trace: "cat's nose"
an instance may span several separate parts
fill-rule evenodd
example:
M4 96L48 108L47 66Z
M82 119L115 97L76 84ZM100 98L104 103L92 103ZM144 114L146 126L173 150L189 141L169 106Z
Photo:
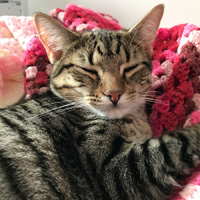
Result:
M105 95L110 98L111 102L115 105L117 104L120 98L123 93L124 92L118 91L116 92L107 92Z

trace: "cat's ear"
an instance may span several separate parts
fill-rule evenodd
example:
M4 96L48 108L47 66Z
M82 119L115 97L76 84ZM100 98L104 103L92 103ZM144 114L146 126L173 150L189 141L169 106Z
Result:
M49 16L45 14L41 13L36 13L34 16L34 23L39 37L41 42L42 42L47 52L48 57L51 63L53 64L58 60L60 59L63 53L63 50L68 46L74 41L78 39L79 35L69 30L68 30Z
M165 5L161 4L155 7L142 19L133 27L128 31L133 35L131 36L136 38L136 37L140 40L140 44L143 45L150 55L152 55L153 50L152 45L154 40L162 18L164 10L164 6Z

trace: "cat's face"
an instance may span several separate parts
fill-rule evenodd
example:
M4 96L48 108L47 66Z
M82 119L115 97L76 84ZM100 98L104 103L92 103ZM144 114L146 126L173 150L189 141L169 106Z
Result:
M58 95L75 102L89 106L91 110L95 111L101 115L110 117L111 118L120 118L132 112L142 103L144 102L144 96L150 85L151 63L148 55L140 45L138 41L132 41L130 36L126 31L116 32L101 31L99 32L91 32L83 34L75 41L72 47L67 50L59 61L55 64L51 79L51 89Z
M144 105L146 93L150 86L151 72L151 65L150 56L152 52L152 43L162 15L163 10L163 6L157 6L138 24L129 31L122 31L116 32L104 31L88 32L78 35L67 30L45 15L39 13L35 17L35 23L41 39L46 49L50 60L54 65L51 77L51 88L54 93L63 98L71 101L81 106L87 106L90 110L95 112L102 116L106 116L110 118L122 118L129 114L136 112L141 105ZM52 31L52 28L60 31Z

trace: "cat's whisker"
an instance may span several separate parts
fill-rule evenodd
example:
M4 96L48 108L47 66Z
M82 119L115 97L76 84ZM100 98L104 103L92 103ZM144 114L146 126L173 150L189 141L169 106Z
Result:
M156 95L154 93L150 94L149 92L146 92L140 96L143 98L145 98L145 102L152 102L165 105L169 105L169 103L163 101L156 98Z
M42 117L43 116L57 110L63 108L72 107L77 104L75 103L71 103L69 104L63 105L49 110L37 115L35 115L31 117L30 117L26 120L29 120Z
M41 105L44 107L51 106L51 105L60 104L68 101L64 100L61 100L63 101L53 102L49 102L45 104ZM34 109L29 109L25 111L27 112L25 113L28 113Z
M150 90L142 94L148 95L146 96L150 95L154 96L156 99L156 97L161 95L164 94L158 91L153 90L153 91Z
M53 102L49 102L42 105L43 107L47 107L53 105L54 105L57 104L55 105L66 103L68 103L69 107L72 103L69 103L69 101L64 99L59 98L61 97L54 96L56 97L52 97L52 99L58 99L58 101ZM79 98L79 100L76 96L75 99L74 96L70 96L68 97L73 97L76 101L82 100ZM32 111L32 109L28 109L28 111L27 109L25 113L30 113L28 112Z
M154 95L155 98L157 95L162 95L162 93L158 91L153 90L149 90L144 92L141 94L149 96L150 95Z
M60 113L60 114L67 111L68 112L70 112L83 107L82 105L76 105L76 106L68 108L60 109L57 111L56 112L56 113Z
M164 105L168 105L170 104L157 99L145 98L146 103L147 102L151 102L160 104Z

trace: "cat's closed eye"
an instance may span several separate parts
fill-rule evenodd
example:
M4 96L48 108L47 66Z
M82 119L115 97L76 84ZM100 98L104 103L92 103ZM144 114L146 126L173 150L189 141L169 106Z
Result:
M123 78L126 78L126 75L133 70L139 65L137 64L134 65L130 67L125 68L123 72Z
M95 70L82 67L80 67L81 70L88 74L93 78L101 79L100 78L98 72Z

